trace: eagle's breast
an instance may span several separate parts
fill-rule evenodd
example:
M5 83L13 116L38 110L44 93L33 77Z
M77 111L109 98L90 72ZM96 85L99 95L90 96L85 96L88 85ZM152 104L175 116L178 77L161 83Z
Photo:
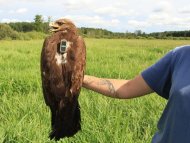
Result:
M72 46L71 46L72 44L73 43L64 39L62 40L61 41L59 45L58 43L57 50L57 51L55 55L56 63L58 66L65 64L68 62L68 52L71 50ZM65 45L62 45L62 41L65 41L66 42ZM65 47L64 51L62 47L65 46L64 49Z

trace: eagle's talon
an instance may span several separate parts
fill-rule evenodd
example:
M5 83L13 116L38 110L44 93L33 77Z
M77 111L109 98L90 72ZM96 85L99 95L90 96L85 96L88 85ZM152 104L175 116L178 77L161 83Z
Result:
M50 132L49 135L50 140L51 140L55 138L56 131L54 130Z

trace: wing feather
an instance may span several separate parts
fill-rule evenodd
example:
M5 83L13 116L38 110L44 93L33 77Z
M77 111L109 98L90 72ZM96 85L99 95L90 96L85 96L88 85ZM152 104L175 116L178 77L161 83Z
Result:
M71 81L72 83L71 90L73 93L78 95L80 91L82 84L85 70L86 60L86 48L85 43L82 37L79 36L77 40L77 45L76 49L77 49L75 52L75 60L74 69L72 75Z

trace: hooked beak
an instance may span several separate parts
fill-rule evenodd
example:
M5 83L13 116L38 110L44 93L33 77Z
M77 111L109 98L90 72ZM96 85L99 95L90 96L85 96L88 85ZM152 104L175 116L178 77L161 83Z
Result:
M50 32L55 32L59 31L59 27L60 29L59 25L54 22L52 22L49 24L50 30Z

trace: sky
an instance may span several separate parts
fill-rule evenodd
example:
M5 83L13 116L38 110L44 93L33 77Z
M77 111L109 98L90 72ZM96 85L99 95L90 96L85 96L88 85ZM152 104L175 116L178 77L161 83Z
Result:
M9 22L21 22L23 21L30 22L34 21L34 17L38 14L43 16L44 20L47 21L49 15L53 21L57 19L65 17L70 19L75 22L77 27L84 27L101 28L109 30L115 32L133 32L136 30L141 30L147 33L156 32L171 31L190 30L190 4L189 0L113 0L51 0L0 0L0 23Z

